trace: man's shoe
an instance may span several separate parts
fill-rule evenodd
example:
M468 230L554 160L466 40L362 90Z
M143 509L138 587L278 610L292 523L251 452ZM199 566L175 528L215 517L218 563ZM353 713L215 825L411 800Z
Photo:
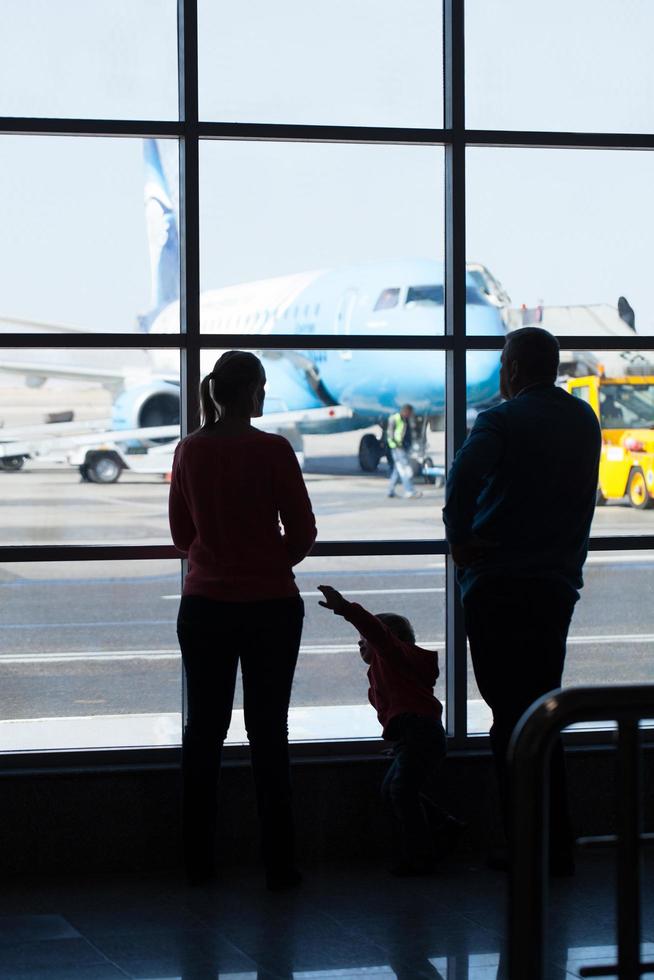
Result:
M410 493L405 493L404 498L405 499L414 499L421 498L423 495L421 491L414 491Z
M396 496L397 495L393 492L386 493L388 498L395 498Z

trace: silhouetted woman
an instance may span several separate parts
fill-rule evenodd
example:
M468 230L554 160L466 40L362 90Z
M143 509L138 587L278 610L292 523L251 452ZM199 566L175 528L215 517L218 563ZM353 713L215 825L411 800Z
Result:
M189 882L200 883L213 876L218 784L222 747L230 722L239 659L243 680L245 725L250 745L262 835L262 853L268 887L273 889L293 886L301 880L295 864L288 749L287 715L305 611L291 570L311 549L316 533L314 517L296 456L286 438L262 432L251 426L251 418L262 416L266 378L262 362L250 352L230 351L223 354L201 384L202 427L179 443L174 458L169 506L171 533L176 547L189 556L177 626L187 684L187 713L182 752L183 784L184 855Z

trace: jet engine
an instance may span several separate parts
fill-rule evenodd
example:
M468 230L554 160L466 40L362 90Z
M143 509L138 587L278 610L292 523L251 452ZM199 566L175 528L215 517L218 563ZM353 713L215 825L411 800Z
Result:
M162 380L128 388L120 394L114 403L112 413L112 428L117 429L131 429L156 426L177 425L180 420L180 384Z

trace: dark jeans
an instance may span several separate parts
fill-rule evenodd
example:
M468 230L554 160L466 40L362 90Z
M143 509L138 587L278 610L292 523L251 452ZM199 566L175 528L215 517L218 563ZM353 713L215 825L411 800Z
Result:
M382 796L393 814L401 861L420 862L434 857L434 846L431 821L436 814L438 823L447 815L436 804L424 796L446 753L446 736L441 722L434 718L412 714L403 714L391 720L387 736L393 741L394 760L385 777L382 786Z
M469 640L474 671L480 693L493 712L493 720L490 735L498 779L505 830L509 832L509 789L507 777L507 750L513 729L526 709L543 694L561 686L568 631L577 595L563 584L545 580L502 578L480 582L464 601L466 628ZM550 845L553 856L565 857L571 853L572 839L567 802L563 748L559 739L552 752L550 794Z
M212 865L217 815L217 797L222 748L230 724L238 663L240 659L243 684L245 725L249 742L262 834L262 856L267 869L285 868L294 861L294 836L289 765L287 720L293 678L301 637L304 606L300 597L241 603L221 602L198 596L184 596L180 604L177 628L186 677L187 713L182 752L184 849L187 866L194 869Z

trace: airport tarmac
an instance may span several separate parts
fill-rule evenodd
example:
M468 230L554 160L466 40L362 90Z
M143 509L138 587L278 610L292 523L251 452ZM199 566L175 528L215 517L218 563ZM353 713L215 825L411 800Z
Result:
M159 719L159 744L178 741L181 694L181 669L174 628L180 582L178 561L17 563L0 565L1 625L0 664L1 704L0 747L26 740L24 725L32 718L34 748L58 725L53 719L68 719L65 730L55 738L69 740L76 720L147 719L141 736L134 720L127 743L153 742L152 719ZM365 670L356 651L356 633L346 624L318 606L317 584L328 582L374 610L399 610L413 620L420 643L443 649L445 582L443 557L434 556L308 558L297 571L308 614L292 701L301 730L312 732L306 713L321 714L330 737L376 733L376 720L366 704ZM160 479L125 474L113 485L82 484L75 469L29 462L20 473L1 473L0 540L7 544L104 544L169 543L166 520L167 485ZM654 553L591 554L586 571L586 587L574 617L565 679L567 684L652 681ZM360 474L355 457L361 433L307 439L305 478L312 499L322 540L442 539L443 490L422 484L423 497L415 500L386 499L386 473ZM654 512L613 505L596 510L594 534L634 535L653 532ZM485 723L471 672L468 689L474 730ZM103 726L94 735L85 723L81 744L116 744ZM437 689L443 697L443 677Z

